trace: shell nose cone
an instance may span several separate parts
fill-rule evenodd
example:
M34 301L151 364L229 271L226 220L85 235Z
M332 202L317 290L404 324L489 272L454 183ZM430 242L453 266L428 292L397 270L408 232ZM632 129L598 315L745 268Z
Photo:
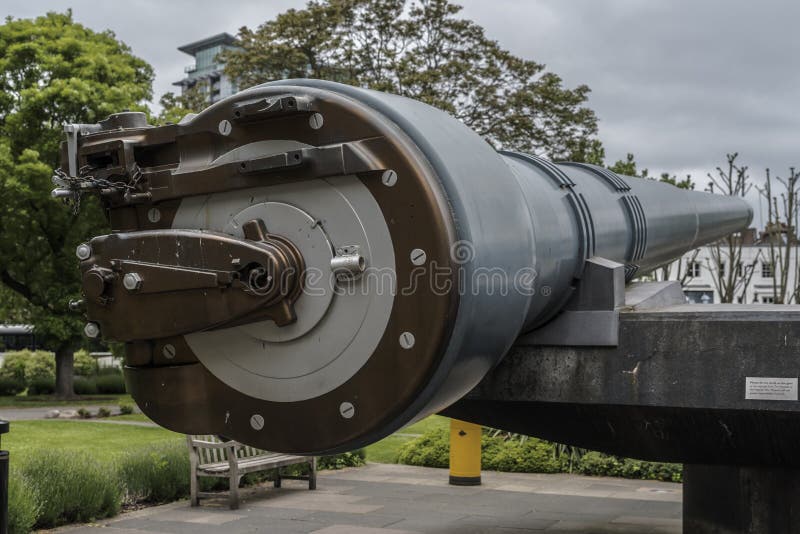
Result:
M707 193L693 192L698 216L698 230L694 246L699 246L722 238L732 233L746 229L752 221L754 216L754 211L751 205L744 199L740 197L726 196Z

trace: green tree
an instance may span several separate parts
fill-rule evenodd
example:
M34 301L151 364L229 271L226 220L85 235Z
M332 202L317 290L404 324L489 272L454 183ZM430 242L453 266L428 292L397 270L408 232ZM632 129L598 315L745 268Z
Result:
M324 0L309 2L304 10L291 9L260 25L257 29L241 28L238 35L240 49L222 52L221 58L226 64L226 73L242 88L277 79L296 77L322 78L407 96L448 111L483 136L497 148L534 152L553 158L596 162L602 158L602 147L597 139L597 118L586 105L589 88L585 85L567 89L559 76L546 70L542 64L515 56L485 35L484 29L472 21L458 17L461 7L443 0Z
M208 106L208 97L207 90L208 84L201 81L190 88L177 95L172 92L168 92L161 96L159 103L162 109L157 118L158 124L178 123L187 115L191 113L197 113Z
M607 168L618 174L633 177L650 178L648 169L638 169L635 157L632 153L627 153L625 160L618 160L612 165ZM692 190L695 188L695 184L690 175L686 175L685 179L678 179L677 176L669 174L668 172L662 172L659 177L658 181L670 184L679 188Z
M65 205L56 202L50 197L52 171L59 163L59 149L65 123L94 123L112 113L128 109L144 109L144 102L151 97L153 70L147 63L137 57L109 31L95 32L73 21L71 11L51 14L34 19L7 19L0 27L0 206L0 283L25 303L26 311L39 339L56 353L57 393L62 396L72 395L72 352L82 344L82 319L68 310L67 301L79 295L79 276L74 252L77 245L88 237L107 231L106 219L98 203L92 199L85 200L80 218Z

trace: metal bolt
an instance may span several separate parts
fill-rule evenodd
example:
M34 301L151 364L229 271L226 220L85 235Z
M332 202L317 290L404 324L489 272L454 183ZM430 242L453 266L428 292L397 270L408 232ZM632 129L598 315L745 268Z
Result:
M86 260L91 256L92 252L90 245L86 243L81 243L76 249L76 256L81 260Z
M165 344L162 350L162 353L164 357L168 359L172 359L174 358L176 354L176 350L173 344Z
M393 170L386 170L382 175L381 179L382 183L388 187L393 187L397 182L398 178L397 173Z
M148 220L153 223L155 223L159 221L161 217L160 209L156 208L151 208L147 213Z
M128 273L123 276L123 285L127 290L132 292L138 290L142 287L143 281L142 277L138 273L132 272L134 273Z
M263 416L259 414L253 414L250 419L250 424L253 429L257 430L261 430L264 426L265 421Z
M222 120L221 122L220 120L218 127L219 133L225 136L227 136L231 133L232 129L232 127L231 123L227 120Z
M324 121L323 116L319 113L313 113L309 118L309 124L311 128L316 130L322 128Z
M411 251L410 257L412 264L418 266L422 265L426 262L427 256L425 251L418 248L416 248Z
M355 408L353 404L346 401L341 403L339 408L340 414L343 418L348 419L352 418L355 413Z
M87 337L92 338L97 338L100 333L100 329L98 324L94 322L88 322L84 328L84 333Z
M415 342L415 336L410 332L403 332L400 336L399 340L400 346L404 349L410 349L414 346Z

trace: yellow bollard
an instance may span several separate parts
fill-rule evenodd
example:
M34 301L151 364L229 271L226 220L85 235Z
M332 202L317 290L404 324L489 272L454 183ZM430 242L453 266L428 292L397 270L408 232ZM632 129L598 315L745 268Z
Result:
M450 429L450 470L449 483L453 485L468 486L481 485L481 426L479 425L458 420L451 418Z

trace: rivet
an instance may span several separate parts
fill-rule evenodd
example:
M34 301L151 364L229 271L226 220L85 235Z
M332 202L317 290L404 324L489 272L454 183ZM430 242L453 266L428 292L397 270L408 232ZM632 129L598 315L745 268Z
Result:
M250 424L253 429L257 430L261 430L264 426L264 417L259 414L253 414L250 419Z
M218 129L220 134L226 136L227 136L231 133L232 129L232 127L231 123L227 120L223 120L219 122Z
M151 208L147 213L148 220L153 223L155 223L159 221L161 217L160 209L156 208Z
M353 404L346 401L341 403L339 408L340 414L343 418L348 419L352 418L355 413L355 408Z
M415 336L410 332L403 332L400 336L399 340L400 346L404 349L410 349L414 346L415 342Z
M309 124L311 128L316 130L322 128L324 121L323 116L319 113L313 113L309 118Z
M422 265L426 262L427 256L425 251L418 248L416 248L411 251L410 257L412 264L418 266Z
M397 182L398 177L396 172L390 169L383 172L381 180L384 185L388 187L393 187Z

